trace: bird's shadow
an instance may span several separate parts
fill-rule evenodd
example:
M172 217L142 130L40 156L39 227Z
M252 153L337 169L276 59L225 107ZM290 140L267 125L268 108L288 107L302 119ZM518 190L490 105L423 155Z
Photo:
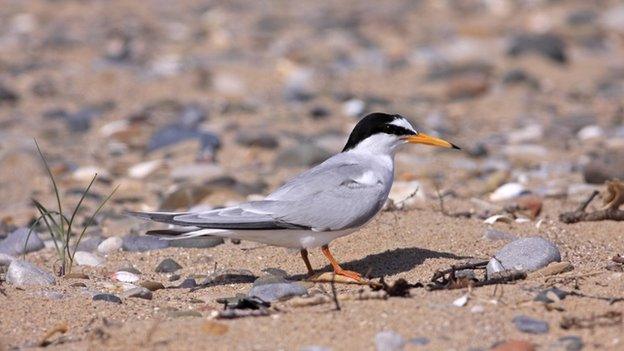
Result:
M414 247L408 248L399 248L369 255L361 259L345 262L341 264L342 268L359 272L364 275L365 273L370 278L377 278L396 274L408 271L421 264L427 259L438 258L446 258L460 260L474 258L469 256L462 256L451 253L434 251L426 249ZM288 278L295 280L305 279L305 275L295 275ZM332 271L331 266L327 265L319 271L321 272Z

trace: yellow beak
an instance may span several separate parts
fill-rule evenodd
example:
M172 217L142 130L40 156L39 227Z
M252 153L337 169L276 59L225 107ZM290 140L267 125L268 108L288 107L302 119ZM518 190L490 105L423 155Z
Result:
M421 133L404 137L402 139L410 143L417 144L423 144L427 145L438 146L448 148L460 149L459 147L449 142L442 139L437 138Z

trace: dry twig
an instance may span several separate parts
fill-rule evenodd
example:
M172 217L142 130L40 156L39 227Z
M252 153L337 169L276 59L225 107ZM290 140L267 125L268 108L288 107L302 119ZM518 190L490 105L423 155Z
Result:
M624 210L619 210L619 208L624 202L624 182L617 180L607 181L606 184L607 188L603 197L604 197L605 206L600 210L589 212L585 211L590 202L597 196L599 192L595 191L574 211L561 213L559 217L560 221L570 224L585 221L598 221L607 220L624 221Z

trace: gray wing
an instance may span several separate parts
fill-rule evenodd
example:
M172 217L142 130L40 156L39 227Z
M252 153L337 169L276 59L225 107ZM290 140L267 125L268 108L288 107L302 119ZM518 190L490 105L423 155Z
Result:
M308 228L319 231L346 229L359 226L365 223L379 211L385 202L390 184L384 184L383 177L368 168L364 168L360 163L339 154L319 165L297 176L268 196L265 200L249 202L233 207L196 213L133 213L137 216L162 222L185 226L222 229L271 229Z

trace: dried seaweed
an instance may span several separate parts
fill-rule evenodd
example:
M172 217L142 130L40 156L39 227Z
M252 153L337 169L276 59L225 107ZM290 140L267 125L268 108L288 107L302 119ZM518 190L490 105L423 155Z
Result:
M623 318L622 316L622 312L616 311L610 311L599 315L592 315L588 317L570 317L564 316L560 323L560 327L567 330L570 329L593 329L597 327L608 327L622 325Z
M385 291L388 296L395 297L410 297L410 289L415 288L419 288L423 287L423 284L418 282L414 284L407 282L405 279L401 278L398 279L391 284L386 283L384 277L381 277L378 285L371 286L372 291Z
M619 210L619 208L624 202L624 183L619 180L606 181L606 189L603 196L604 202L604 206L599 210L591 212L587 212L585 211L587 207L600 192L595 191L574 211L561 213L559 217L560 221L568 224L586 221L600 221L605 220L624 221L624 210Z

